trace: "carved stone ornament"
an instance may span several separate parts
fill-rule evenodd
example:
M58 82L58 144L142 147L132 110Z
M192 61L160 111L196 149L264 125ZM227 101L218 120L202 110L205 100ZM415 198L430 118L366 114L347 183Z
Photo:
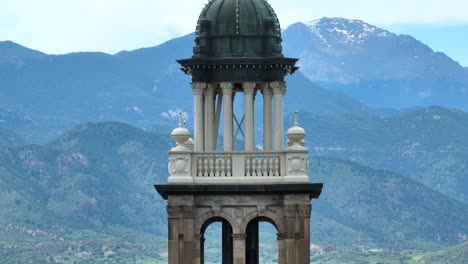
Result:
M306 174L306 170L307 164L306 166L307 159L305 156L301 156L297 155L288 158L289 165L288 168L288 174Z
M174 156L176 157L171 157L171 175L188 175L189 171L188 165L189 161L188 157L184 156Z
M244 210L241 208L236 208L234 211L234 215L239 218L244 216Z

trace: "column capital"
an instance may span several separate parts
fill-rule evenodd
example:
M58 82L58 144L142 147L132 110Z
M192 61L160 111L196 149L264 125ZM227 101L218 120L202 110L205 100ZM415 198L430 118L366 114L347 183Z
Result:
M246 94L254 94L255 86L256 88L256 83L252 82L246 82L242 84L243 90L245 95Z
M268 83L265 83L261 85L261 91L263 95L273 95L273 91L269 85Z
M214 95L217 85L218 84L212 83L208 83L205 93L205 95L210 96Z
M194 95L203 95L203 93L205 89L207 86L207 84L205 83L199 82L195 82L193 83L192 84L192 88Z
M234 84L230 82L222 82L221 81L220 86L222 90L223 94L231 94L233 90L234 86Z
M278 82L271 82L269 85L271 89L272 89L274 94L280 94L284 95L286 92L286 84L285 82L281 82L277 81Z

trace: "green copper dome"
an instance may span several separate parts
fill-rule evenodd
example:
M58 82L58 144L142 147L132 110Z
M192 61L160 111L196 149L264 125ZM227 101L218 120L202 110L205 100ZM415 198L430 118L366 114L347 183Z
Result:
M194 48L194 58L231 58L254 57L282 57L281 36L281 31L279 21L272 7L264 0L210 0L203 10L198 21L196 31L196 44Z

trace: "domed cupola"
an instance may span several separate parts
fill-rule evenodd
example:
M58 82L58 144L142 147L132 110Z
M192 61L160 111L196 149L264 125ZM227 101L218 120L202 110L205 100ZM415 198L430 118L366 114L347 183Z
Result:
M210 0L203 10L197 22L195 44L192 58L177 61L182 65L182 69L186 74L191 75L193 82L242 82L247 81L262 82L283 81L285 75L294 73L298 69L295 65L298 59L285 58L282 53L281 27L275 12L268 2L264 0Z
M264 0L211 0L206 6L202 12L198 21L196 31L196 45L194 49L194 57L213 57L217 58L236 57L282 57L281 36L281 28L276 14L269 4Z

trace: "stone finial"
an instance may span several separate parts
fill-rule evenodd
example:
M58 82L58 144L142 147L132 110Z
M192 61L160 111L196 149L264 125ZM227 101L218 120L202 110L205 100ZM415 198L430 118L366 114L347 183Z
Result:
M287 133L288 141L288 149L293 150L301 150L305 149L304 145L305 145L304 139L306 134L305 130L301 127L299 127L298 118L298 111L295 112L294 121L294 126L289 129L288 129Z
M189 148L185 146L185 142L187 142L190 138L190 134L189 130L184 127L183 116L182 112L180 112L179 115L179 127L173 130L171 134L172 139L177 142L175 143L178 145L170 150L175 151L190 151L190 149Z

